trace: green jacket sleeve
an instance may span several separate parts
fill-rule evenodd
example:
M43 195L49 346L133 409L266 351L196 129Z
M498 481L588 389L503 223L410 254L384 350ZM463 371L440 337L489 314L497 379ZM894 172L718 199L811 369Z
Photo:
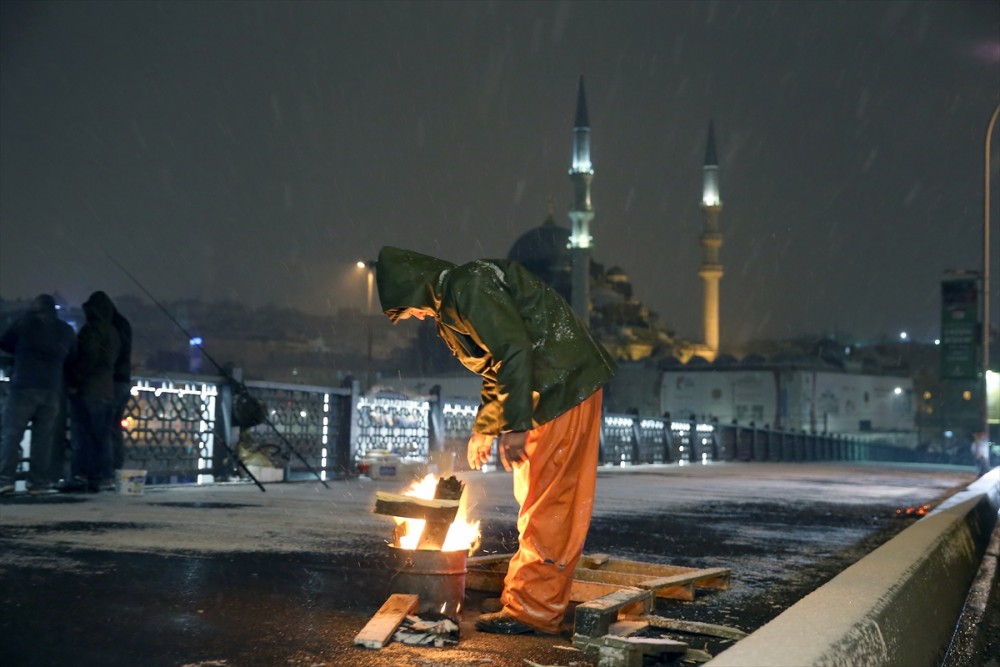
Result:
M467 326L468 334L488 357L484 373L483 410L491 417L496 416L498 432L531 430L532 426L533 401L532 390L533 355L532 342L516 303L501 281L493 276L492 269L487 268L481 271L470 272L469 279L455 289L455 315ZM487 396L491 379L494 383L491 397Z

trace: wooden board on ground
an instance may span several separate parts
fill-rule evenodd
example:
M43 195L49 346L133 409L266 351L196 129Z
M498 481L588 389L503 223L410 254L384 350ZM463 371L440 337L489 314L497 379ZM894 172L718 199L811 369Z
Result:
M730 582L730 570L723 568L696 568L661 564L647 563L613 558L605 554L584 554L578 564L577 569L640 575L640 576L661 578L682 575L693 575L696 588L705 588L725 590L729 588Z
M632 616L620 616L619 623L641 623L651 627L682 632L689 634L694 634L724 638L734 640L739 640L746 637L747 633L734 627L668 618L652 615Z
M506 562L503 569L482 569L472 566L467 569L466 576L466 589L496 593L502 593L506 571ZM581 603L598 599L623 588L621 585L596 581L586 581L574 579L571 585L570 601L574 603Z
M355 638L353 643L367 648L379 649L387 644L407 615L411 613L417 607L419 600L418 595L400 594L391 595Z
M597 651L600 657L599 664L603 667L641 667L645 664L644 656L670 655L675 657L686 656L690 650L687 644L664 638L624 637L609 635L598 637L588 637L574 634L573 641L574 646L582 650Z
M584 555L574 574L574 580L571 592L571 602L584 602L598 598L623 587L638 587L653 591L656 597L685 600L695 600L695 588L728 589L730 581L730 570L723 568L703 569L637 562L611 558L605 554ZM498 555L468 558L466 585L468 589L495 592L501 592L511 554Z

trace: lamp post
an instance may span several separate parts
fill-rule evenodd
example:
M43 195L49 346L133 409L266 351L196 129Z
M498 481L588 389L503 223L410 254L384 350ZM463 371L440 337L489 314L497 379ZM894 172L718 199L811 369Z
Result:
M367 342L367 359L365 385L366 390L372 386L372 349L373 345L372 316L374 281L374 271L376 263L374 260L365 261L359 260L356 264L357 268L367 270L367 303L366 320Z
M989 409L987 376L989 372L990 322L990 187L991 183L990 162L990 154L992 133L1000 111L999 103L992 113L986 130L984 157L984 214L983 237L983 300L982 348L983 426L983 430L988 440L989 436Z

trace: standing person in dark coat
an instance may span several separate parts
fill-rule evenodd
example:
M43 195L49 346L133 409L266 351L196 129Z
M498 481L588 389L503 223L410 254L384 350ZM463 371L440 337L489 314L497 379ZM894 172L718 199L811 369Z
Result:
M16 320L0 339L0 348L14 356L14 367L8 395L3 410L2 434L0 438L0 494L13 492L17 465L22 455L20 444L27 426L31 423L31 444L28 486L30 492L43 492L53 486L55 473L52 463L60 402L63 395L64 367L72 362L76 343L72 327L58 318L54 298L46 293L35 298L26 314Z
M120 348L119 336L112 324L114 305L104 292L94 292L82 306L87 320L77 336L77 357L69 375L70 401L72 428L72 479L63 484L59 490L65 492L96 492L113 484L110 431L114 392L114 367Z
M114 310L112 324L119 337L119 351L114 364L113 374L114 390L110 429L112 465L113 470L120 470L124 467L125 451L125 442L123 429L121 424L130 398L132 385L131 375L132 328L129 321L113 306ZM95 292L106 298L111 301L104 292Z

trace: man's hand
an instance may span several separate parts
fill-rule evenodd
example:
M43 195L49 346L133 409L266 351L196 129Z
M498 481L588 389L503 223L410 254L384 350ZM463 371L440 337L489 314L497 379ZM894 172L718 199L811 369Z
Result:
M512 431L501 434L498 445L501 461L507 471L512 471L515 464L519 464L527 461L527 456L525 451L526 437L526 432L522 431Z
M467 446L467 457L469 465L473 469L479 469L490 460L494 436L476 433L472 433Z

